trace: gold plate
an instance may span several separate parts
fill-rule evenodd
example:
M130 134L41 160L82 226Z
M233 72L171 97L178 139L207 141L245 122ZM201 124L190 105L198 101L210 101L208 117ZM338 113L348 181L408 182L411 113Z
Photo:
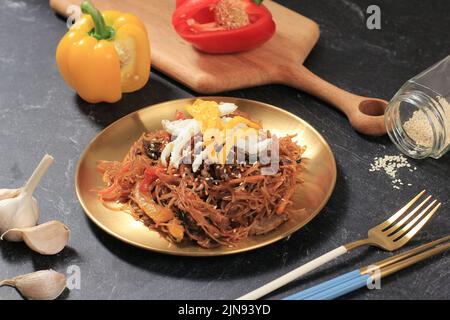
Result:
M240 110L247 112L256 120L260 120L265 128L282 135L291 134L298 134L297 143L307 146L304 163L305 167L302 173L303 183L299 185L293 198L294 208L305 208L304 212L296 216L275 230L265 235L251 237L232 248L224 248L204 249L194 244L175 244L168 241L155 231L151 231L140 222L134 220L131 215L125 212L109 210L102 205L93 189L103 186L101 175L97 172L96 167L99 160L122 160L131 146L140 136L143 132L161 128L161 119L173 119L176 110L183 110L186 105L193 102L194 98L171 101L145 108L130 114L113 123L96 136L83 153L78 163L75 180L77 195L82 206L91 220L101 228L113 236L127 243L143 248L163 253L185 256L215 256L232 254L252 250L272 243L290 235L302 227L318 214L325 205L332 193L336 180L336 165L334 157L328 144L320 134L308 123L292 114L279 108L259 102L243 99L220 97L207 97L203 99L219 101L232 102L238 105Z

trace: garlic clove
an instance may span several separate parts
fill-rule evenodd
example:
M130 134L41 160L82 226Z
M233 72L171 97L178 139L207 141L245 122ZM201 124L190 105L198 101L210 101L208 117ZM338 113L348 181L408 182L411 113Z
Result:
M1 235L0 236L0 240L6 240L7 236L10 239L15 239L14 242L18 242L23 241L23 235L22 230L24 229L19 229L15 228L17 229L12 229L8 230ZM8 240L11 241L13 240Z
M69 228L61 222L54 220L34 227L24 228L21 229L17 228L6 231L0 238L2 239L7 236L23 239L27 246L34 251L44 255L53 255L58 253L64 249L68 242L70 233Z
M18 189L0 189L0 200L4 200L6 199L13 198L17 197L20 193L21 192L21 188L16 188Z
M15 278L0 282L0 286L11 286L16 288L26 299L33 300L53 300L60 296L66 287L66 279L64 275L53 270L43 270L35 272L15 277Z

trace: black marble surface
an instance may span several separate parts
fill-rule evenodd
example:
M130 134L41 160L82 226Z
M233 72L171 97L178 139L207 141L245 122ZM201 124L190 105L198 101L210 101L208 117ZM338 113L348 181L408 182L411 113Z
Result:
M396 191L387 176L380 172L372 173L368 169L375 156L400 154L387 137L375 139L363 137L352 130L343 115L314 98L288 87L274 85L224 93L226 95L259 100L285 108L309 122L321 132L331 145L337 159L338 177L335 192L322 213L303 229L288 239L255 251L228 257L210 258L184 258L162 255L134 248L111 237L92 224L85 215L74 193L74 172L77 161L86 144L104 127L129 112L162 101L196 95L191 91L155 71L147 87L134 94L128 95L117 105L90 105L80 100L63 82L55 65L54 54L57 43L66 30L64 21L53 14L45 0L18 1L0 0L0 187L20 186L46 151L55 156L56 161L43 180L37 193L42 211L41 220L60 219L72 229L71 246L56 256L44 257L32 253L22 244L0 242L0 280L49 267L65 273L69 266L76 265L81 269L81 289L64 293L62 299L233 299L344 243L364 237L368 228L386 218L388 213L397 208L415 193L426 188L443 201L443 209L411 245L445 235L449 230L450 205L449 198L450 154L439 160L410 161L418 170L399 175L403 180L411 185ZM377 1L335 0L278 0L282 4L317 21L321 29L321 39L305 63L315 73L348 90L364 95L389 99L406 80L449 54L450 1L444 0ZM382 282L381 290L360 290L346 297L350 299L450 299L450 256L443 255L392 276ZM328 278L391 255L376 249L368 248L355 252L272 294L268 298L280 298ZM382 30L367 30L365 9L371 4L379 4L382 12ZM12 288L2 287L0 291L0 299L16 299L21 297Z

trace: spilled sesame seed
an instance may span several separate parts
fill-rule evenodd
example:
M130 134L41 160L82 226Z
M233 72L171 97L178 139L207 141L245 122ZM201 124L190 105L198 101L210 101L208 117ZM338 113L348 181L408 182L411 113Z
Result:
M401 190L399 189L406 184L401 179L397 177L397 176L402 169L406 169L410 172L414 172L418 168L414 167L413 170L411 165L406 157L402 155L386 155L382 157L375 157L369 168L369 172L383 172L390 178L393 189ZM412 186L412 183L407 183L407 186Z

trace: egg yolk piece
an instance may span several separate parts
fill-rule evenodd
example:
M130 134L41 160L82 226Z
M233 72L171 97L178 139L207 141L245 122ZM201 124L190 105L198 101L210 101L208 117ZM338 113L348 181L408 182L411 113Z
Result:
M192 104L186 107L187 112L201 125L201 129L203 133L209 129L217 129L221 130L223 126L220 117L221 116L218 103L214 101L206 101L199 99Z
M262 128L259 124L251 121L243 117L239 116L234 117L226 123L221 118L221 114L219 104L214 101L206 101L198 99L191 105L186 106L186 110L200 126L203 137L203 144L207 151L208 158L214 163L225 164L229 154L232 149L237 143L239 139L245 139L252 134L256 135L258 131ZM238 125L243 125L244 128L236 129Z

